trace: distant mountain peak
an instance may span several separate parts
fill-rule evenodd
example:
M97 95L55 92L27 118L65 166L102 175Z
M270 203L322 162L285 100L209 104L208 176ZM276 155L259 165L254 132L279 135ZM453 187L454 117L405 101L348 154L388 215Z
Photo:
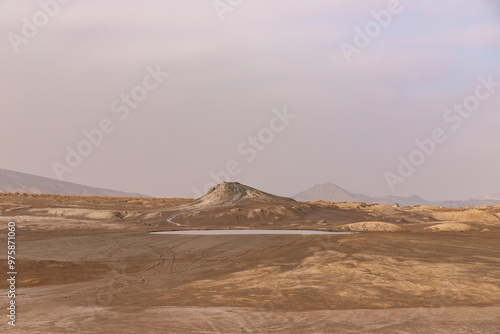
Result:
M300 201L317 201L322 200L334 202L360 202L365 201L370 198L367 196L356 194L351 193L334 183L330 182L323 184L317 185L292 197Z
M474 199L466 201L452 201L430 202L416 195L408 197L391 196L379 197L372 197L364 195L352 193L340 187L334 183L328 181L328 183L317 185L298 194L292 197L293 198L299 201L319 201L321 200L333 202L357 202L374 203L391 205L396 203L402 206L425 205L452 207L479 206L500 205L500 194L482 197L482 199Z

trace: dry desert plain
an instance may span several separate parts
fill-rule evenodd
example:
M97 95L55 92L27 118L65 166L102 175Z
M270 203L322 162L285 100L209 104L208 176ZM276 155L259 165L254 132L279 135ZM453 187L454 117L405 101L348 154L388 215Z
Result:
M426 206L404 207L359 203L301 202L264 193L238 183L225 183L215 187L201 199L111 198L13 194L0 194L0 220L2 244L6 254L7 222L16 222L16 328L7 324L7 295L2 293L3 322L0 326L0 333L337 333L500 333L500 207L489 207L450 209ZM199 229L361 231L357 234L315 235L172 235L148 234L152 231L193 230ZM2 280L2 291L8 291L7 280ZM2 268L7 272L6 255L2 259Z

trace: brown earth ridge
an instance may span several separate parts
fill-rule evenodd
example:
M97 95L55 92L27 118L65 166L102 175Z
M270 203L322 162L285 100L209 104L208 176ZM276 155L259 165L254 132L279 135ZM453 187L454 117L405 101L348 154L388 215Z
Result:
M17 306L17 329L25 333L269 333L497 333L500 326L500 206L449 209L431 206L397 206L361 203L303 202L272 195L238 183L223 183L213 188L200 199L176 199L117 197L90 197L14 194L0 194L0 221L2 241L6 250L7 222L16 222ZM342 235L152 235L147 232L199 229L359 231L363 233ZM0 288L8 289L5 279Z

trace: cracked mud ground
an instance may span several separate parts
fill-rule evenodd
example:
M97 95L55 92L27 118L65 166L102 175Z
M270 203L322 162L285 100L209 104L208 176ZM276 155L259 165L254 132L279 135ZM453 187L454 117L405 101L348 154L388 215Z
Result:
M371 232L349 235L260 235L224 236L148 235L147 231L179 228L164 222L164 218L172 214L177 206L190 203L180 199L117 199L6 195L1 197L0 222L4 227L9 220L17 223L18 289L17 327L11 332L29 333L383 333L497 333L500 326L500 226L492 219L460 221L475 229L464 232L435 232L424 228L442 223L435 217L444 214L448 225L458 213L437 208L400 208L352 205L300 204L303 215L272 220L256 217L251 221L243 221L257 206L256 202L202 212L203 218L181 219L186 228L221 228L234 227L229 211L240 215L239 224L261 228L291 228L330 229L372 218L401 226L405 232ZM487 218L499 212L498 208L486 208L473 217L484 217L479 213L488 211ZM206 219L211 213L218 219ZM5 246L5 228L1 239ZM264 205L259 209L273 211Z

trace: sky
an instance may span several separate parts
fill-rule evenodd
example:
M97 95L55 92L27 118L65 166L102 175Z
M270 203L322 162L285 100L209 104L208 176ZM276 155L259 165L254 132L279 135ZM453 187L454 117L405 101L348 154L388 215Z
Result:
M197 197L218 181L236 181L277 195L290 196L318 184L333 182L350 191L370 195L420 196L429 200L465 199L500 193L500 6L494 1L443 0L438 3L428 0L355 1L225 0L138 0L44 0L36 1L0 0L0 168L38 175L86 185L147 194L160 197Z

